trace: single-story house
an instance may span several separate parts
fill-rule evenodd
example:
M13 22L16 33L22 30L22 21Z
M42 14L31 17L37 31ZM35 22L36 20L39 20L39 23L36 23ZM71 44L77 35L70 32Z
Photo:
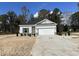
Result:
M55 35L56 33L56 26L57 24L56 23L51 21L47 19L42 19L44 20L32 20L27 23L28 24L23 24L19 25L20 29L19 27L19 32L20 34L24 33L34 35Z

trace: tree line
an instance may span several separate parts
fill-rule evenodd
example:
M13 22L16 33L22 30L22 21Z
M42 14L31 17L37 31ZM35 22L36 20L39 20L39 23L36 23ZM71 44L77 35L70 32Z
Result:
M25 7L27 6L24 6L21 8L22 14L18 15L13 11L11 10L9 11L5 14L0 15L0 32L5 33L18 33L19 29L19 24L23 24L27 22L28 12L30 11Z

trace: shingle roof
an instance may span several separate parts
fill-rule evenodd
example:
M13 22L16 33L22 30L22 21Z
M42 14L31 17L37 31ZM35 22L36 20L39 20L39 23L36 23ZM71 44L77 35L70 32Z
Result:
M36 23L41 21L43 19L33 19L29 21L28 24L36 24Z
M22 25L34 25L39 22L45 19L38 19L36 18L31 20L27 23L19 24ZM43 25L49 25L49 24L40 24ZM53 24L50 24L50 26L51 25Z
M27 22L29 23L24 23L20 25L33 25L41 21L43 19L39 19L35 18L36 19L33 19L29 21Z

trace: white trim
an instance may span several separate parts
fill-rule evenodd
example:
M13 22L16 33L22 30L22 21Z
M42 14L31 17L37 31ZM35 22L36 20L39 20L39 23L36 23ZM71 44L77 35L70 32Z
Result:
M33 25L29 25L25 24L27 25L18 25L21 26L35 26Z
M36 25L46 20L47 20L55 24L56 26L57 24L56 23L51 21L52 20L44 19L42 20L41 21L36 23L35 25Z

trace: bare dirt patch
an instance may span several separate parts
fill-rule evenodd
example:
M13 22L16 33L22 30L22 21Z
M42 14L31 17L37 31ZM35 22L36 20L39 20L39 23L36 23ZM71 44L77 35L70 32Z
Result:
M36 38L35 37L23 36L16 37L16 35L0 35L0 55L3 56L30 56L31 55L31 51L32 47L35 42Z

